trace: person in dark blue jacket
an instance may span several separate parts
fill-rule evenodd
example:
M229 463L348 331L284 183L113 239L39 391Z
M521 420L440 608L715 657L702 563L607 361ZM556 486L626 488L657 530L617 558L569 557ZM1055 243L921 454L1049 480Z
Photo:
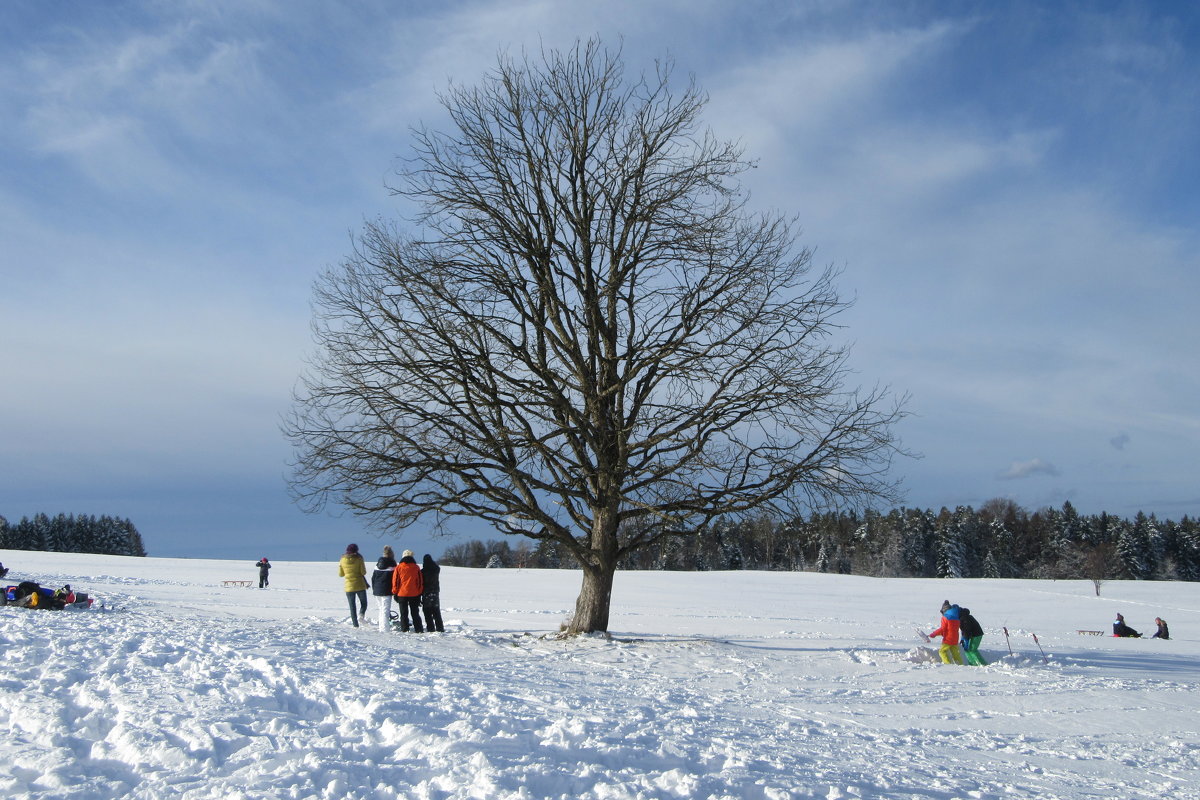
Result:
M382 555L378 560L371 577L372 593L375 597L379 616L377 621L380 633L385 633L389 632L392 613L391 609L393 597L392 590L393 571L397 565L392 546L384 546Z
M1140 638L1142 634L1126 624L1122 614L1117 613L1113 626L1113 637L1125 637Z

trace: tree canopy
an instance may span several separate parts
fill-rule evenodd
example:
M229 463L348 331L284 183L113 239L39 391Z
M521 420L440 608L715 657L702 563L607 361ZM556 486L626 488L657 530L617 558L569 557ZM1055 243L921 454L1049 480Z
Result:
M411 220L368 222L346 261L325 273L315 288L317 355L301 384L286 430L297 450L294 485L300 498L318 506L331 498L387 529L467 515L491 522L499 532L555 542L575 559L585 574L570 631L606 631L613 573L622 557L670 537L704 531L718 518L894 496L887 469L898 447L891 428L903 411L884 389L862 392L847 385L846 349L834 343L835 317L845 306L834 289L835 269L813 267L811 251L797 245L792 222L776 213L751 212L738 178L751 166L736 143L719 140L701 124L706 97L691 83L675 89L670 63L628 79L620 56L595 40L521 59L504 57L476 87L452 87L442 97L451 130L415 129L415 157L401 168L395 190L421 209Z

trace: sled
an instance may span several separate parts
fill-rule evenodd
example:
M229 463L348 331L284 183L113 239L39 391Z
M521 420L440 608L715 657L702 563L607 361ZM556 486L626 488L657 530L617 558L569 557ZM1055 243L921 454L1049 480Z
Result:
M94 603L94 599L84 592L74 592L74 601L66 604L65 608L84 609L91 608Z

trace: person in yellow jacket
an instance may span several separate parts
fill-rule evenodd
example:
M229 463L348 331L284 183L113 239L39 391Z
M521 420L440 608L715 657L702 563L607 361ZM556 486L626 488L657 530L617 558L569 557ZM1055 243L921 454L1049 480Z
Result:
M359 616L366 618L367 601L366 592L368 585L364 560L359 551L357 544L351 543L347 547L339 563L339 576L344 577L344 586L350 610L351 621L354 627L359 627Z

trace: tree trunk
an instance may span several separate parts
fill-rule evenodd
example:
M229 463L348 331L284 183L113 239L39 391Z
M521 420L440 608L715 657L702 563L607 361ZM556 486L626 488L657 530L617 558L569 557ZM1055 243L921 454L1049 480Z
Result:
M583 581L580 593L577 599L575 612L566 632L571 634L599 632L607 632L609 619L611 595L615 572L615 562L593 567L585 567L583 574Z
M583 562L583 580L574 615L566 631L570 634L607 632L608 628L612 589L617 565L617 516L614 508L609 508L596 514L592 522L593 527L589 540L591 547L590 558Z

